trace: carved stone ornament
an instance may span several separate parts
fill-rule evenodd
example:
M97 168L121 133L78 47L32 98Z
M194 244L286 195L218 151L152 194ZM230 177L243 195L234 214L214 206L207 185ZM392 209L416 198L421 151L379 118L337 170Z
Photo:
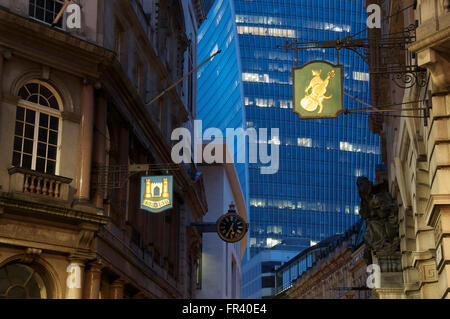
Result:
M88 230L84 230L84 229L80 231L78 241L78 248L89 250L91 246L91 244L95 234L94 231Z
M396 202L391 196L386 182L380 184L374 185L365 177L360 177L357 181L359 195L361 199L360 210L360 214L366 223L366 232L364 236L364 242L374 253L384 255L390 255L399 250L400 240L398 230L398 207Z
M23 263L27 264L31 264L32 263L41 255L42 251L41 249L33 248L27 248L24 255L22 256L20 261Z

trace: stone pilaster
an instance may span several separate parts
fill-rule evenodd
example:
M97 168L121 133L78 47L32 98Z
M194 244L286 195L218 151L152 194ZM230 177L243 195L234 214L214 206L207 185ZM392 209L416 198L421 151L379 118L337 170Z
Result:
M96 262L97 263L93 263L89 264L89 268L85 273L85 279L84 284L85 282L84 291L84 298L87 299L99 299L100 291L100 286L102 270L102 266L100 263Z
M66 268L67 274L65 292L65 299L81 299L83 296L83 288L84 274L85 260L79 259L70 258L67 269Z
M94 88L93 84L85 83L82 88L80 109L81 113L81 120L78 145L78 164L77 181L78 199L81 201L88 201L90 197L90 176L91 172L92 150L93 133L94 113Z
M124 293L124 286L125 282L121 279L118 279L113 282L110 287L111 288L110 297L113 299L123 299Z
M93 157L93 164L97 169L98 173L95 177L100 183L95 190L92 201L95 206L99 208L103 208L103 203L104 193L103 184L105 184L105 180L108 177L102 175L103 169L106 164L106 153L107 109L107 102L104 96L100 95L97 100L95 111L95 121Z

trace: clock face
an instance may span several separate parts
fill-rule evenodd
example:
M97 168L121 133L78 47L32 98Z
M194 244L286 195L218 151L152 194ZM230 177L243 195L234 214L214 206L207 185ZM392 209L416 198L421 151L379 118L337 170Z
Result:
M248 225L242 217L235 213L229 213L220 217L217 223L217 231L220 238L227 242L236 242L241 240L245 235L248 229Z

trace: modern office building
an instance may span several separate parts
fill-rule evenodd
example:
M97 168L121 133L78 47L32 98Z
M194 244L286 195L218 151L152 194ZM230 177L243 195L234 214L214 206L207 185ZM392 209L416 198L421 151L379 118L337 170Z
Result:
M366 25L367 13L364 7L364 1L344 0L300 0L268 1L216 0L207 15L207 19L200 29L198 40L199 60L213 53L215 48L224 50L223 55L198 71L198 115L200 119L211 118L204 123L204 129L209 125L218 127L222 124L250 128L279 128L279 136L275 141L280 147L279 173L268 175L260 174L260 163L248 164L249 230L249 252L251 258L262 250L273 247L288 238L301 238L305 244L297 248L302 250L334 234L343 232L359 219L359 199L355 181L360 176L366 176L372 180L379 155L379 138L370 132L366 116L360 114L352 115L344 114L335 119L300 120L293 111L291 70L295 63L295 53L276 48L288 41L318 41L339 39L358 33L357 38L367 37ZM361 57L349 50L340 50L340 63L344 68L344 92L365 102L370 102L368 66ZM324 60L337 64L337 50L317 48L299 51L298 66L313 60ZM346 109L366 108L346 96L343 103ZM245 291L246 271L244 266L243 292ZM233 114L238 114L239 120L231 121ZM235 70L231 78L227 69ZM242 111L238 102L243 100ZM224 113L230 121L224 121Z
M337 234L323 240L317 244L305 250L284 264L276 270L276 284L275 293L277 298L304 299L366 299L371 297L371 290L367 286L367 263L364 257L366 249L363 239L365 229L365 222L359 220L343 234Z
M202 121L203 132L212 127L219 129L225 137L226 128L239 128L246 129L243 90L241 82L241 73L239 50L238 46L233 1L209 1L206 5L209 10L208 19L204 22L207 26L200 29L198 36L198 59L200 63L219 50L223 51L198 71L198 79L197 118ZM236 147L233 151L236 169L247 206L248 206L248 167L246 161L242 163L237 163L237 153L245 151L245 143L239 143L236 138Z
M276 292L275 287L276 269L296 256L299 251L297 240L293 240L291 239L289 243L276 245L270 249L263 250L242 265L242 297L250 299L273 298Z

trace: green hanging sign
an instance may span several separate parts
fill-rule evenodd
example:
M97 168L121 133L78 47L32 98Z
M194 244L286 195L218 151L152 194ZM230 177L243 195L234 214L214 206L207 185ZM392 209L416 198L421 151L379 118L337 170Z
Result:
M343 110L343 65L334 65L325 61L312 61L300 67L294 67L292 71L293 81L293 98L294 112L298 114L301 119L334 118L338 116Z

